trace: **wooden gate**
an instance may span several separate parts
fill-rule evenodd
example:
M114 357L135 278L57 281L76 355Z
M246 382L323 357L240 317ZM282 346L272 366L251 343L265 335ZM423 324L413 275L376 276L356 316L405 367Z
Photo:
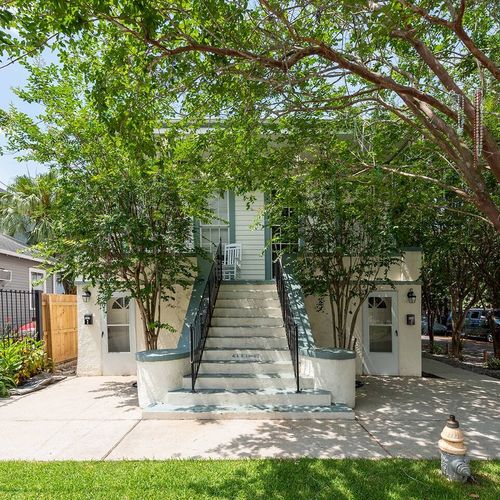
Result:
M48 357L56 364L73 360L77 358L77 299L76 295L57 294L43 294L42 302L43 336Z

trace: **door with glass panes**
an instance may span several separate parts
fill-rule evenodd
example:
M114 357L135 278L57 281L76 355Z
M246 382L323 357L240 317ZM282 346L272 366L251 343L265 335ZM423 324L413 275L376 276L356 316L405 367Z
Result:
M396 292L391 291L373 292L365 302L363 309L363 359L364 371L367 374L386 375L399 375L398 350L397 298Z
M102 347L103 351L103 375L132 375L136 373L136 368L135 355L136 351L135 318L135 301L125 294L116 294L108 301L106 309L103 313Z

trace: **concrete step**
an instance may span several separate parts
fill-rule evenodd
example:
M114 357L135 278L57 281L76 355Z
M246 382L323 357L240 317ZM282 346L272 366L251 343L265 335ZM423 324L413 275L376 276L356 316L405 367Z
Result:
M204 374L223 374L246 373L256 374L257 373L281 373L293 375L293 366L290 359L286 361L255 361L242 359L228 360L206 360L204 357L199 369L199 375Z
M260 389L279 389L288 390L292 392L296 389L296 380L292 371L292 374L282 373L262 373L206 374L199 374L196 380L196 389L224 389L228 390L245 389L249 389L253 390ZM301 389L310 389L314 388L314 380L311 378L300 378L300 385ZM191 376L183 376L183 389L191 389Z
M241 317L237 318L231 317L232 318L222 317L213 317L211 321L211 326L229 326L233 327L244 326L283 326L283 321L280 313L280 317L265 317L267 318L259 317Z
M188 389L181 389L169 392L165 403L173 405L184 406L201 405L229 406L239 405L283 405L306 406L331 406L331 395L329 391L318 389L305 389L298 393L288 390L270 388L265 389L236 389L232 390L218 389L200 389L193 393Z
M277 291L276 283L268 283L264 284L250 283L245 284L243 283L232 283L222 282L220 290L235 291L249 291L247 290L258 291L266 290Z
M217 305L214 309L213 316L215 318L219 317L236 318L282 318L282 313L281 308L224 308Z
M250 290L252 289L244 290L227 290L223 287L220 287L218 294L218 299L224 299L222 300L233 299L265 299L269 298L274 299L278 299L278 296L276 290Z
M209 336L213 335L214 336L247 337L257 336L280 337L286 337L286 333L284 327L215 327L211 326L209 332Z
M282 361L291 362L291 356L288 348L276 349L250 348L215 348L205 347L203 355L203 361L225 360L241 360L258 362L259 361Z
M198 405L194 406L163 404L159 403L143 409L143 419L181 419L185 420L190 419L278 419L282 420L293 419L354 420L355 416L353 409L341 404L335 404L327 406L320 406L304 405L300 406L290 405L258 405L254 404L244 405Z
M270 349L281 348L283 349L288 347L288 345L286 337L276 337L256 336L250 337L248 336L244 337L240 336L236 337L222 336L212 336L207 337L206 347L211 348L231 348L235 349L242 348L261 348Z
M278 298L256 298L234 299L222 299L218 298L216 302L216 307L227 308L276 308L281 309L280 303Z

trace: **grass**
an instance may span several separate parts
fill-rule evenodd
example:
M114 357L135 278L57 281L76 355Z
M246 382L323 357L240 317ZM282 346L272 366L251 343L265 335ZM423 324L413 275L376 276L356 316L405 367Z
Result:
M472 464L477 483L464 485L449 482L441 476L438 461L393 459L379 460L330 460L301 459L297 460L240 460L208 461L196 460L93 462L0 462L0 498L39 499L196 499L344 499L468 499L500 499L500 461L476 461Z

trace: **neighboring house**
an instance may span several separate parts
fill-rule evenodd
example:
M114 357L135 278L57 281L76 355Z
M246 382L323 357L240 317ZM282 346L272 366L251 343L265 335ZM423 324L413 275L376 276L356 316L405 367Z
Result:
M41 290L47 293L64 293L64 289L56 276L46 278L47 274L43 267L43 260L30 253L30 248L19 241L4 234L0 234L0 290L20 290L24 291L35 290Z
M35 307L33 294L25 293L34 290L40 290L46 293L64 293L64 289L56 276L48 277L46 272L43 268L43 260L30 253L30 248L19 241L4 234L0 233L0 334L3 335L12 330L17 331L20 327L28 328L35 316Z
M394 286L381 284L366 302L356 324L357 352L330 348L331 329L329 312L317 312L315 297L305 297L289 269L285 268L285 281L299 336L300 395L296 393L295 380L273 273L274 249L268 246L273 230L261 216L266 195L252 192L254 203L248 208L246 199L229 192L209 203L219 219L211 224L194 224L194 243L207 249L214 248L220 241L242 244L241 271L237 281L223 283L220 289L196 385L196 393L191 392L191 372L189 342L190 325L199 306L206 281L208 265L200 260L200 276L189 289L178 291L175 303L165 306L162 318L176 329L176 334L164 332L159 338L159 350L145 352L142 328L138 310L125 294L118 294L108 303L107 312L100 309L95 300L98 291L78 283L79 344L78 349L78 375L138 374L139 403L148 418L198 417L209 418L223 414L244 416L264 413L268 417L354 418L355 374L421 376L420 309L421 289L419 281L421 258L420 249L407 249L398 265L392 266L389 274ZM87 289L91 294L90 301L84 303L83 296ZM84 315L93 319L92 324L84 324Z

